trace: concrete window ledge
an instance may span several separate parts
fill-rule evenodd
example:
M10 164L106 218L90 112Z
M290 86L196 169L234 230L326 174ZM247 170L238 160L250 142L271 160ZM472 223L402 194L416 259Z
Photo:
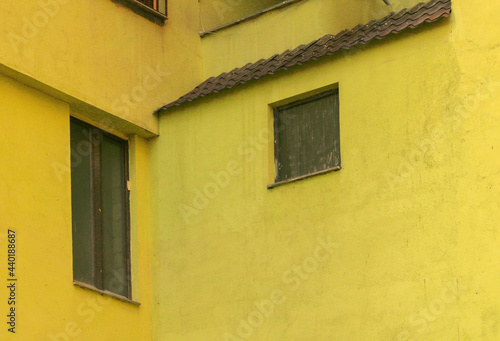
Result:
M113 298L123 302L129 303L136 306L140 306L142 304L129 298L104 290L101 290L94 287L94 286L77 281L73 280L73 285L77 287L95 292L101 295L105 295Z

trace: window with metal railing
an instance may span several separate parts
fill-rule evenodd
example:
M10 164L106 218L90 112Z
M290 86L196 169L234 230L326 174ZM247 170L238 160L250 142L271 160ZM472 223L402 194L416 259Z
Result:
M167 0L111 0L121 4L130 9L134 12L148 19L149 20L162 25L167 18Z

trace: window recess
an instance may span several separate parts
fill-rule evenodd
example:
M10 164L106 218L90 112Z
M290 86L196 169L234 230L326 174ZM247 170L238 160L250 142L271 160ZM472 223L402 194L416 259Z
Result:
M147 19L160 25L163 25L165 20L167 19L167 0L111 0L126 7L127 7L135 13L144 17Z
M113 293L131 299L129 191L127 187L128 175L128 145L126 141L76 119L71 118L70 126L71 142L71 177L72 211L73 261L73 274L75 282L89 285L99 290Z

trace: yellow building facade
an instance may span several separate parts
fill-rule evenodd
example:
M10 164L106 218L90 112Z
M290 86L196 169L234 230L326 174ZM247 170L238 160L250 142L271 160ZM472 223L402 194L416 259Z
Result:
M153 313L151 229L149 173L150 139L158 135L158 121L153 112L161 105L187 91L201 79L201 47L198 35L199 10L196 2L168 3L168 24L163 23L165 15L150 12L134 2L49 0L31 2L3 1L0 5L0 86L2 90L0 105L2 164L0 172L4 188L0 201L2 221L0 245L5 254L5 263L0 292L3 297L1 340L152 340L152 317ZM70 143L70 117L74 117L126 140L128 145L130 200L130 254L131 295L129 303L73 284L71 169L74 160ZM9 244L15 251L15 262L8 266ZM16 287L12 290L10 279L15 279Z
M470 0L435 0L419 5L413 0L394 0L389 7L381 0L306 0L246 2L233 0L169 1L165 13L154 13L134 0L63 1L47 0L28 4L7 0L0 3L0 128L1 165L0 249L4 250L0 308L4 321L0 334L2 340L398 340L498 340L500 266L497 228L500 220L499 101L500 81L500 37L494 29L500 5L491 0L480 5ZM73 282L72 170L75 152L71 145L70 117L78 119L126 141L128 146L129 244L130 295L124 297ZM338 166L281 181L276 151L279 129L275 111L328 92L337 94L339 151Z

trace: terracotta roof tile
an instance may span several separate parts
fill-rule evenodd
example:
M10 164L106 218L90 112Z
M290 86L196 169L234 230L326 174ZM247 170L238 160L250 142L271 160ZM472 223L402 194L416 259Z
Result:
M164 106L156 111L164 110L217 92L248 82L252 79L258 79L269 74L273 74L278 71L288 69L296 65L300 65L309 61L318 59L324 56L333 54L341 49L349 49L359 44L366 44L375 39L381 39L392 33L396 34L408 28L414 28L425 22L432 22L444 17L448 17L451 12L451 0L433 0L426 3L421 3L410 9L406 9L397 13L393 13L379 20L373 20L364 25L359 25L350 30L344 30L335 35L326 35L310 43L299 46L293 50L289 50L266 59L262 59L254 63L249 63L242 67L206 80L190 92L171 103Z

